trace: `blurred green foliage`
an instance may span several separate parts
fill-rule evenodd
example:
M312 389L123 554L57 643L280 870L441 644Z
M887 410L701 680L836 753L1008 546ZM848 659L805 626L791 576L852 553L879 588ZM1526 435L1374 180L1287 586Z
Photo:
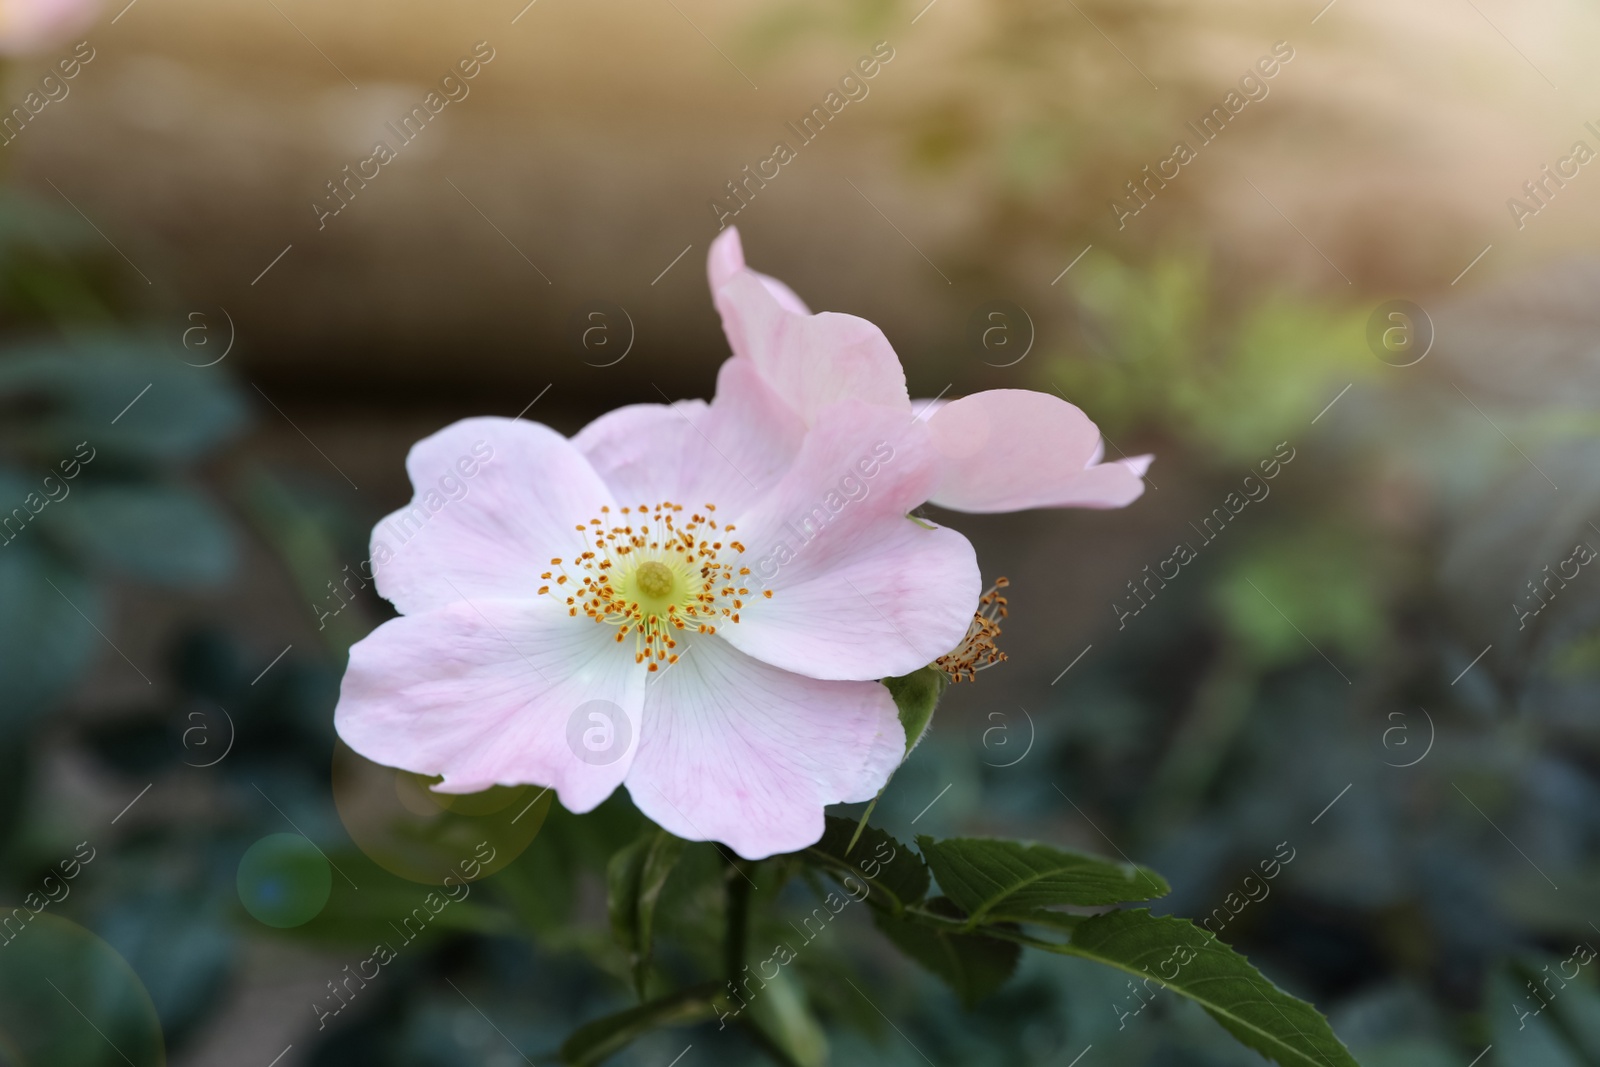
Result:
M1137 428L1189 445L1210 465L1237 464L1247 469L1279 441L1304 437L1311 417L1346 384L1370 380L1383 368L1364 348L1365 313L1275 292L1246 303L1216 292L1214 276L1202 257L1163 258L1142 269L1106 257L1085 263L1072 286L1080 323L1071 352L1059 354L1042 378L1040 389L1055 381L1113 437Z

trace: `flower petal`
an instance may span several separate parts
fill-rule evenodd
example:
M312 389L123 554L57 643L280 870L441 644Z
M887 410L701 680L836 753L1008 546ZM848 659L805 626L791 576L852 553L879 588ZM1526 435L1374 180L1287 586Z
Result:
M796 454L805 427L761 379L750 362L731 357L719 371L717 393L710 406L698 400L666 405L635 405L615 410L587 425L572 441L623 503L652 505L669 500L693 508L711 502L726 513L736 514L772 485Z
M1125 466L1139 478L1143 478L1155 458L1153 454L1143 454L1138 456L1128 457L1115 461Z
M809 424L827 404L848 397L909 410L909 397L899 359L880 329L865 319L837 313L805 314L786 298L774 294L773 282L744 267L736 231L731 229L715 241L708 266L714 299L733 353L752 361L770 387Z
M966 633L982 589L973 548L960 533L911 520L906 514L925 500L937 474L926 426L897 410L846 400L822 412L787 474L749 513L735 520L735 536L746 546L751 588L772 590L771 600L759 594L745 600L740 622L719 626L717 633L743 651L770 664L818 678L864 680L905 674L952 650Z
M615 504L612 495L582 455L559 433L529 421L484 417L459 421L412 446L406 465L415 492L411 503L380 522L371 535L371 558L378 591L403 613L411 614L468 599L534 596L552 557L571 558L584 548L575 526L599 515L602 506Z
M472 793L496 784L537 784L554 787L563 806L578 813L589 810L606 798L625 777L637 753L645 674L633 661L632 648L615 642L613 629L570 617L556 601L544 597L534 601L473 600L391 620L352 647L335 714L337 732L351 748L375 762L425 775L444 775L439 792Z
M713 241L708 258L708 276L713 293L736 273L747 270L742 250L742 243L736 227L730 227ZM775 278L758 272L750 271L764 285L781 307L798 315L811 315L811 311L793 290L784 283Z
M879 791L904 755L904 733L888 690L876 682L821 681L787 672L752 659L716 637L693 639L679 662L646 684L643 735L625 783L634 802L650 819L680 838L721 841L749 860L797 850L816 842L823 834L825 804L869 799Z
M949 509L971 512L1004 512L1030 508L1071 506L1105 508L1125 506L1143 493L1142 471L1134 460L1093 465L1102 442L1097 427L1078 407L1049 394L1025 390L1006 389L981 392L940 405L927 420L936 447L943 458L941 480L930 501Z

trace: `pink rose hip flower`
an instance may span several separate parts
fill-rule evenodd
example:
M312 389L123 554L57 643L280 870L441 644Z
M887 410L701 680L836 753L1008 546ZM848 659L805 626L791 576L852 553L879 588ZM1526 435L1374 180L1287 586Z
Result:
M372 542L376 587L402 613L352 648L335 718L339 733L353 749L378 762L442 779L436 790L466 794L498 784L546 784L570 811L589 811L622 784L645 815L681 838L722 841L752 860L805 847L821 837L825 805L874 798L905 754L906 734L884 680L934 664L958 680L1004 658L996 647L1005 580L983 593L973 549L960 534L908 516L925 502L974 513L1046 506L1121 507L1139 496L1148 457L1103 464L1099 430L1078 408L1043 393L1002 389L913 409L898 358L877 326L849 314L811 313L787 286L745 268L736 230L713 242L707 271L733 354L720 369L715 400L627 406L601 417L570 440L537 423L489 418L463 420L416 444L409 457L413 522L381 522ZM492 450L467 496L448 502L430 489L456 458L486 443ZM379 539L385 528L412 531L397 549Z
M416 444L406 463L418 498L477 440L493 446L467 497L444 504L397 550L374 539L377 589L403 613L352 648L336 714L337 731L352 748L376 762L444 779L434 788L457 794L523 782L551 786L570 811L589 811L622 784L645 815L681 838L722 841L749 859L803 848L821 837L825 805L874 797L904 755L905 738L893 700L877 679L908 673L935 660L962 641L981 591L974 552L961 534L907 519L939 475L930 429L902 411L847 398L816 411L807 429L742 361L724 364L715 401L624 407L597 420L571 440L530 421L466 419ZM626 749L598 760L578 742L592 720L610 728Z

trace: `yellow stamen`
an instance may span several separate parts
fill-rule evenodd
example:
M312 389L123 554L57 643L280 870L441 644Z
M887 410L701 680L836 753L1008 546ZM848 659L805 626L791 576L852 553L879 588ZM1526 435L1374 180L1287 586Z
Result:
M574 528L583 534L586 546L573 561L576 571L568 575L558 557L550 561L555 570L541 576L560 586L572 578L577 596L565 598L572 616L580 609L597 623L616 625L618 642L633 632L636 662L655 672L661 662L677 662L675 631L690 630L712 636L723 618L737 623L744 605L742 598L751 594L736 578L751 573L736 558L746 550L738 541L723 542L698 537L702 530L734 530L709 518L715 506L705 505L706 515L693 514L685 521L681 505L665 502L654 506L639 505L637 523L609 526L598 517ZM621 507L622 515L632 515L633 507ZM540 586L540 594L550 593L550 586Z

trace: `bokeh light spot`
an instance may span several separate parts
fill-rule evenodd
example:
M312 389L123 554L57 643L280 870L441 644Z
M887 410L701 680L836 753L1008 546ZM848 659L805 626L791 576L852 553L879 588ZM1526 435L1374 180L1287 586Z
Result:
M238 894L246 910L261 923L278 928L298 927L316 917L327 903L333 886L329 863L310 841L298 834L280 833L261 838L246 851L240 862L237 877Z

